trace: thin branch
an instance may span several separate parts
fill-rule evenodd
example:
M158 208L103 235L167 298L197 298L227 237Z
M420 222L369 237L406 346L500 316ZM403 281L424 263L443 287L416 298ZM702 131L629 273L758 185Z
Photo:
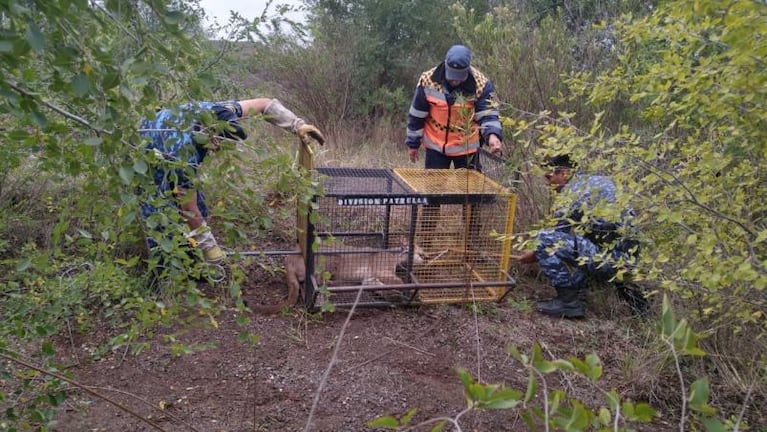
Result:
M329 363L323 375L314 397L313 403L303 432L309 432L311 429L313 417L319 404L322 392L327 383L332 368L337 359L340 348L344 335L361 297L363 291L361 287L357 293L355 300L348 314L340 332Z
M462 430L458 421L461 416L473 410L472 406L465 409L458 414L457 414L455 418L445 417L438 417L429 419L405 429L402 431L405 432L414 431L418 429L422 426L424 426L444 421L452 424L454 428L457 432L461 432Z
M745 417L745 412L752 395L753 390L756 383L756 379L750 384L739 413L735 424L733 427L733 431L740 431L740 425L742 422L744 415Z
M68 383L73 386L91 395L108 403L134 417L150 426L154 429L162 432L166 432L165 430L155 423L133 411L127 407L115 401L92 390L88 387L57 373L51 372L27 362L6 354L4 352L0 352L0 358L20 365L27 368L52 377ZM2 350L16 354L18 353L6 350Z
M134 394L121 390L113 388L105 387L87 386L88 388L96 390L103 390L118 393L132 398L143 403L148 406L157 409L157 406L153 403ZM164 415L176 421L181 424L185 425L190 431L197 432L201 432L189 424L182 419L166 410L162 410L163 414Z
M141 45L141 40L127 28L99 3L92 1L90 6L101 10L104 14L110 18L115 25L138 44Z
M18 86L16 82L5 80L3 82L21 95L34 99L38 101L48 108L64 117L74 121L97 133L112 136L114 132L99 128L93 125L87 120L39 97L31 92ZM124 144L132 148L136 149L136 146L122 139L120 141Z
M361 367L376 361L382 358L390 355L395 349L390 349L381 354L363 362L350 367L343 371L340 375L345 375L350 372Z
M435 354L425 351L413 346L391 338L387 336L384 337L384 338L394 343L411 349L420 353L434 357L436 355Z
M679 427L680 432L685 432L686 415L687 407L687 394L683 373L681 369L678 355L671 339L673 335L668 339L664 339L664 341L669 347L674 358L674 363L676 370L680 383L681 398L682 402Z

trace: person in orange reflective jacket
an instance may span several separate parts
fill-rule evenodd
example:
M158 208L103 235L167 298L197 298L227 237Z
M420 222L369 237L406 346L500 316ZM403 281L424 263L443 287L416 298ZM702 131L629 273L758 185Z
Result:
M488 144L491 153L500 154L502 150L502 130L499 116L497 99L493 82L471 65L471 50L464 45L454 45L447 52L445 61L421 75L409 110L406 143L408 147L410 160L414 163L418 160L420 147L425 147L425 168L430 169L458 168L469 168L481 170L478 150L481 142Z

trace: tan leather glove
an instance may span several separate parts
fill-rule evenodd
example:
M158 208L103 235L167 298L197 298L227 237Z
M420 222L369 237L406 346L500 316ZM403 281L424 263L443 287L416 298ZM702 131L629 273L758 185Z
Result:
M321 132L315 126L307 124L304 120L298 117L291 111L286 108L276 99L272 99L271 103L264 109L265 120L279 127L289 130L297 135L305 143L307 136L311 137L321 145L323 145L325 140Z
M302 142L306 143L309 137L313 139L320 145L324 145L325 139L320 130L316 127L312 125L308 124L304 124L298 127L297 134L302 141Z

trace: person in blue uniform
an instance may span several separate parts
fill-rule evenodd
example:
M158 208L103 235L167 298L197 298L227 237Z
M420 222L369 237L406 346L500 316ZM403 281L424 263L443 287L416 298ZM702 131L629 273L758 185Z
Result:
M286 108L276 99L258 98L237 101L209 102L189 102L178 107L159 110L153 118L143 119L138 133L144 138L146 149L155 153L156 157L167 162L153 166L154 184L156 188L151 199L141 203L141 214L145 220L158 211L156 205L170 205L177 208L188 226L188 232L184 232L192 246L200 248L206 261L213 262L221 261L224 255L208 225L209 210L197 181L197 171L209 152L217 150L222 139L243 140L248 136L239 123L239 119L262 114L265 121L295 133L304 143L310 138L324 145L324 137L318 128L309 124ZM151 253L157 252L158 245L154 238L147 238ZM152 223L152 231L165 232L168 228Z
M616 186L610 176L590 175L576 170L576 165L568 155L557 155L546 159L546 180L557 193L554 208L552 227L535 232L534 240L535 248L524 252L516 258L523 263L538 263L541 271L558 294L552 299L535 303L535 310L546 315L569 318L579 318L585 315L584 299L588 280L610 281L615 277L619 268L631 268L635 263L639 247L633 222L634 211L629 207L617 209ZM647 303L641 293L619 280L616 285L621 296L628 301L634 312L646 313Z

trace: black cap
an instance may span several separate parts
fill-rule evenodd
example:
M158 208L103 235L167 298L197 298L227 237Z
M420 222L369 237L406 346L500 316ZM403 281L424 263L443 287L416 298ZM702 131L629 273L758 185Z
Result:
M547 156L544 159L543 166L547 167L556 168L574 168L577 164L573 162L568 154L557 154L559 155Z

